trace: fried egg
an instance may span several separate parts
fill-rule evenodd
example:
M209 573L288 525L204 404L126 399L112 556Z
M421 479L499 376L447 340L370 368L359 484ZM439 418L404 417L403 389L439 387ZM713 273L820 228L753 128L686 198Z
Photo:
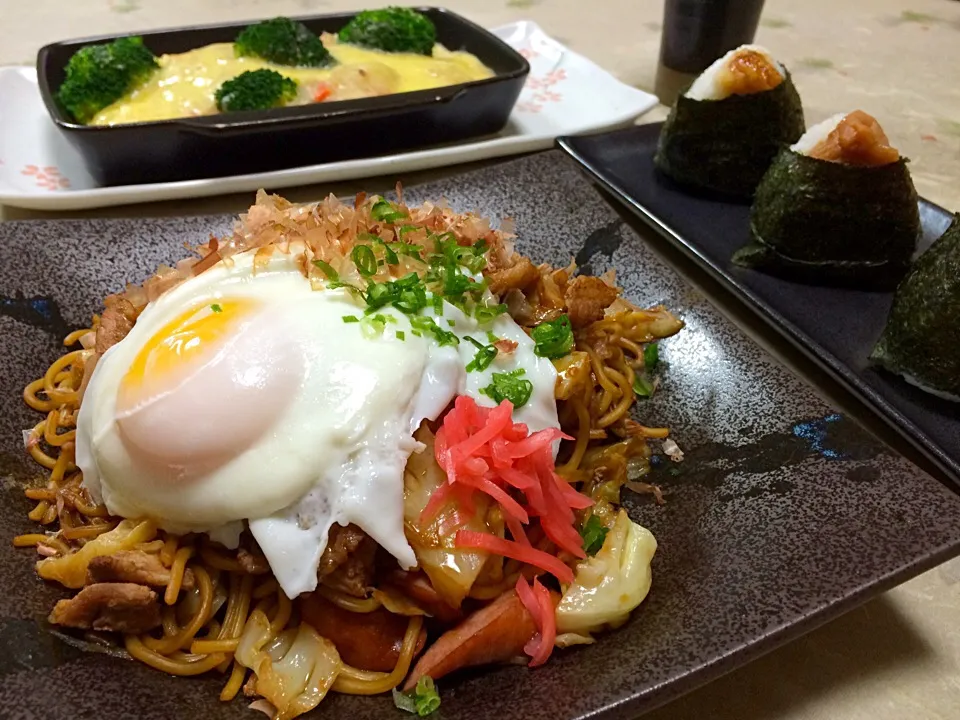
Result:
M533 341L505 314L481 330L474 319L447 303L437 320L459 337L484 336L487 331L518 342L515 352L499 356L484 372L465 372L475 350L469 343L440 347L433 339L413 332L408 317L388 307L379 311L390 319L383 332L371 333L367 325L349 319L363 315L362 302L344 289L313 289L300 270L299 253L294 248L254 264L254 251L239 254L164 293L144 309L129 334L100 357L87 388L78 417L76 456L87 490L115 516L155 519L158 526L175 533L197 532L235 548L246 522L288 598L316 589L318 564L332 523L356 524L408 569L418 562L403 533L403 471L410 454L421 447L411 436L423 420L437 418L458 394L468 394L484 405L495 404L479 390L491 382L492 373L523 369L534 388L530 399L514 416L534 430L558 426L554 389L557 374L550 361L533 354Z

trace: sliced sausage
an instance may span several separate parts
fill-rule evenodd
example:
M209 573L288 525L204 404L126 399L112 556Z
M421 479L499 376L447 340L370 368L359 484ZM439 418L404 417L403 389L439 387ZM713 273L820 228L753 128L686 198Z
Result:
M462 668L504 662L523 654L524 645L538 632L533 619L512 588L489 604L474 612L457 626L440 636L422 656L408 677L404 686L405 691L413 688L421 676L429 676L435 680ZM559 600L558 594L554 599L555 605Z
M320 635L333 643L345 663L364 670L388 672L393 670L398 660L409 621L407 617L394 614L382 608L368 613L354 613L341 608L318 593L311 593L300 596L298 600L301 616L305 622L312 626ZM427 635L422 632L417 644L417 652L421 651Z

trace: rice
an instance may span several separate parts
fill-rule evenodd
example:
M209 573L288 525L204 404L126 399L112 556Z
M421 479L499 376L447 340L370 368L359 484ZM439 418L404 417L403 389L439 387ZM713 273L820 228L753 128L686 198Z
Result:
M762 46L747 44L730 51L712 63L694 82L685 94L688 98L699 101L708 100L723 100L732 94L729 88L724 86L720 81L722 72L737 54L744 51L754 51L764 56L779 73L781 77L785 79L785 71L783 66L775 60L769 51Z
M795 144L791 145L790 149L796 153L809 156L811 152L816 146L822 142L836 129L839 124L847 115L847 113L840 113L830 117L808 129Z
M943 399L954 402L960 402L960 397L951 393L934 388L912 375L902 371L896 371L908 383L926 392Z

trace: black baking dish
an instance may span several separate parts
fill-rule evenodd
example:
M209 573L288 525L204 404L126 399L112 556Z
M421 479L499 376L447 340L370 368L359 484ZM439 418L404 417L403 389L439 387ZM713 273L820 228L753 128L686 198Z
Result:
M530 70L527 62L519 53L488 31L457 14L441 8L417 8L435 23L438 41L447 48L471 52L495 73L491 78L434 89L353 100L280 108L273 110L214 115L112 126L85 126L71 121L57 104L55 94L63 80L65 67L72 54L85 45L112 41L124 34L94 37L50 44L38 51L37 66L39 87L49 114L61 132L80 151L92 176L102 185L152 183L244 174L378 155L496 133L504 127ZM255 21L249 21L136 33L156 55L183 52L217 42L232 42L241 29ZM339 31L356 12L294 18L316 33Z

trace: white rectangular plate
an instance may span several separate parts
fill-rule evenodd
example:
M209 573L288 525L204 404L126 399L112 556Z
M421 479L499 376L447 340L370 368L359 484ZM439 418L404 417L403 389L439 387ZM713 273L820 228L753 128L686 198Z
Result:
M407 172L550 148L557 136L604 130L627 125L658 104L654 96L625 84L589 60L549 37L532 21L520 21L492 31L526 57L532 70L505 129L495 137L390 155L251 174L176 182L100 187L86 171L82 158L54 126L43 105L33 67L0 67L0 204L43 210L70 210L249 191L263 187L271 189Z

